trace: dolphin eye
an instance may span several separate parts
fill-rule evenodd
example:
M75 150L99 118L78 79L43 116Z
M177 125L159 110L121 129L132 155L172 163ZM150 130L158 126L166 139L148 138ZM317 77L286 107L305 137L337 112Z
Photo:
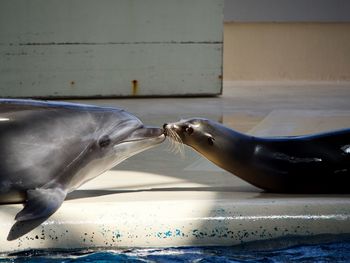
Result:
M101 137L98 143L101 148L103 148L109 145L111 141L108 135L105 135Z
M191 135L194 131L195 130L191 127L187 127L186 129L186 133L189 135Z

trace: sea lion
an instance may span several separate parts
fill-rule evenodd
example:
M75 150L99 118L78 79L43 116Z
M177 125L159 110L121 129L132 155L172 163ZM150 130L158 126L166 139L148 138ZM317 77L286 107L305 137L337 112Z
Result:
M269 192L288 193L350 193L350 129L341 130L309 135L264 138L243 134L214 121L200 118L193 118L163 125L167 135L189 146L220 167L230 172L253 185Z
M24 207L14 218L18 221L26 221L50 216L60 207L66 196L70 192L131 156L150 148L162 142L165 138L162 128L145 127L139 119L122 109L70 103L14 99L0 99L0 203L19 202L25 202Z

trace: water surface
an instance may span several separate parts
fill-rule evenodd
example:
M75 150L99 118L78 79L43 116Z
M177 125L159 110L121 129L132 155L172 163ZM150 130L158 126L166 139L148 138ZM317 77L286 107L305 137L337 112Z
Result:
M346 242L317 245L300 246L272 251L243 251L233 247L204 247L182 248L144 249L118 250L110 250L106 251L98 250L77 250L68 252L58 251L27 251L0 258L0 262L95 262L99 263L116 262L166 262L173 263L186 262L201 263L218 262L222 263L231 262L324 262L350 262L350 241Z

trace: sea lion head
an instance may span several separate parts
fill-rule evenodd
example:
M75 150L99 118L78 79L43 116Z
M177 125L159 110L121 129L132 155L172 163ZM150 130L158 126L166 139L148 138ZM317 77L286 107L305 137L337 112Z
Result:
M213 121L207 119L201 118L192 118L190 119L186 119L171 123L166 123L163 127L167 136L176 141L180 143L186 144L205 156L209 159L215 159L215 152L220 150L222 146L221 137L220 138L221 129L216 128L219 124Z

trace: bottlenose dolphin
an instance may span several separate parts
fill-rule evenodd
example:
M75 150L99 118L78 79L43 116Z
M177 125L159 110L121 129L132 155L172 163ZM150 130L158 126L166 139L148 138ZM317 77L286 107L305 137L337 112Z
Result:
M150 148L164 141L163 129L144 126L140 120L131 114L119 108L105 107L71 103L18 99L0 99L0 203L24 202L24 208L16 215L15 220L24 221L48 217L60 207L66 196L70 192L131 156Z

